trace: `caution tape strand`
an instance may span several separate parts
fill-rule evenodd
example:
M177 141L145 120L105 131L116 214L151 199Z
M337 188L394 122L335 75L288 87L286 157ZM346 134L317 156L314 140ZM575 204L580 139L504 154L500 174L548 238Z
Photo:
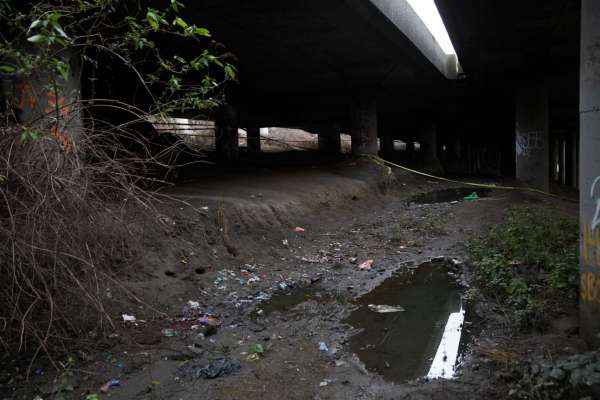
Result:
M366 157L379 165L390 166L410 172L414 174L423 176L441 181L475 187L490 189L524 191L541 194L546 196L571 202L575 202L575 200L567 198L544 191L539 189L528 187L507 186L491 184L486 184L470 182L466 182L442 177L437 176L413 169L397 164L379 157L370 155Z

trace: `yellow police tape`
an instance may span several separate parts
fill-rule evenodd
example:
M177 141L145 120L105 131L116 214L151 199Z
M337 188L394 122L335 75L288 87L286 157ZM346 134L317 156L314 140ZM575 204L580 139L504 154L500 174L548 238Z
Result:
M538 189L527 187L505 186L490 184L486 184L467 182L460 181L441 177L429 174L403 166L389 161L377 156L367 155L366 157L377 164L385 167L390 166L397 168L419 175L438 180L453 183L475 187L490 189L525 191L536 193L570 202L576 202L576 200L563 197Z

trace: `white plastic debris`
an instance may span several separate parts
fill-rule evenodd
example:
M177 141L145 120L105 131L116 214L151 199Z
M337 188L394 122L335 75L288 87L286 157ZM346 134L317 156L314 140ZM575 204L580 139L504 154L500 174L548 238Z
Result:
M189 302L188 300L188 304L191 309L195 310L200 308L200 304L199 302L190 300Z
M404 312L405 310L404 308L400 306L380 305L369 304L368 307L370 310L379 313L393 313Z
M124 314L122 314L122 318L124 322L134 322L136 321L136 317L132 315Z

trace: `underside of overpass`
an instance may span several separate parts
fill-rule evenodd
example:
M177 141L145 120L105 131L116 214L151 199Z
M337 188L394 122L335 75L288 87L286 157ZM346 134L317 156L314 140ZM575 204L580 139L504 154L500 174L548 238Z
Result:
M7 65L0 46L0 96L20 100L0 102L9 112L17 147L39 141L26 129L49 121L48 138L60 148L47 159L69 155L75 162L59 180L50 174L49 195L39 190L41 206L55 198L57 226L24 201L17 202L27 212L0 212L10 229L0 230L7 244L32 217L56 238L43 257L55 271L64 236L86 249L92 269L76 270L82 275L94 271L93 291L80 287L91 300L107 298L106 320L119 322L101 334L85 327L83 337L119 340L92 357L78 356L101 371L101 376L71 390L97 400L96 389L113 398L197 398L199 394L214 399L397 398L527 398L535 392L567 390L600 396L600 350L580 356L600 343L600 0L497 1L432 0L455 48L450 53L414 6L419 0L200 0L188 1L180 14L190 23L211 31L194 41L168 41L149 25L147 31L164 59L207 49L236 70L232 76L212 64L177 83L187 87L216 71L226 77L195 111L153 107L152 79L135 76L155 66L149 61L114 66L110 55L64 52L53 62L70 65L65 98L50 93L47 74L4 77ZM12 183L14 172L0 169L0 194L14 192L26 199L39 192L35 182ZM98 280L89 242L96 244L111 272L111 283ZM92 178L108 189L95 199L100 217L83 207ZM80 202L72 206L60 200L78 178L86 178ZM101 153L76 149L89 133L101 144ZM20 321L10 316L20 336L37 296ZM0 364L0 391L13 385ZM25 254L37 259L37 230ZM75 225L99 232L63 235ZM113 234L122 254L101 242ZM152 0L147 3L159 9L179 1ZM55 382L70 374L70 362L58 372ZM111 186L111 173L131 185ZM125 6L113 18L120 21L129 11ZM146 19L146 3L135 9ZM31 94L42 88L42 103ZM35 372L38 383L50 378ZM43 321L44 308L33 316ZM163 24L177 26L177 18Z

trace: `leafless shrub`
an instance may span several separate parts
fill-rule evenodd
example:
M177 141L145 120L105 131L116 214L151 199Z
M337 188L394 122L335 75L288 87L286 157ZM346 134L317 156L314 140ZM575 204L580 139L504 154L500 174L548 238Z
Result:
M96 120L67 144L49 133L33 141L24 143L22 135L23 127L13 123L0 129L0 280L0 345L6 352L30 354L33 359L44 353L49 357L67 350L75 340L92 331L101 334L113 328L113 315L106 309L107 289L117 284L120 269L135 259L138 250L141 225L133 223L139 218L150 218L157 222L155 206L159 199L157 193L151 189L172 168L182 151L180 142L154 144L146 133L131 128L131 124L114 125Z

